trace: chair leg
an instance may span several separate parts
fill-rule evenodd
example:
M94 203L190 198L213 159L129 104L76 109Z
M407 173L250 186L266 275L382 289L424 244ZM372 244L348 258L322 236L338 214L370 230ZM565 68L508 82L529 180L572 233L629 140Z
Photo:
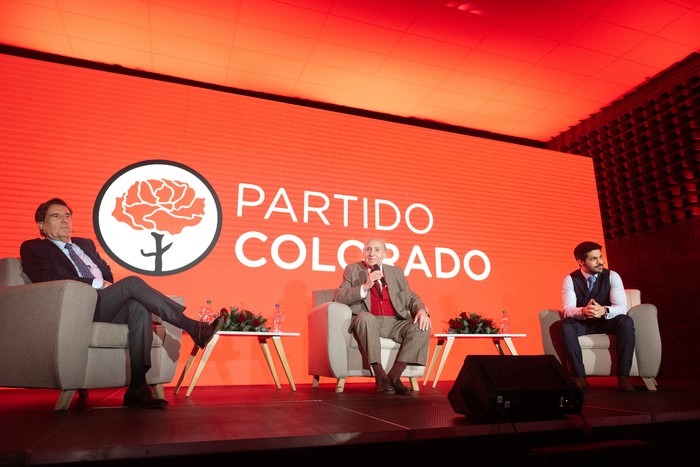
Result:
M156 384L152 386L153 388L154 397L161 399L164 399L164 389L163 384Z
M344 389L345 379L346 378L338 378L335 391L337 393L342 393Z
M312 386L314 388L318 388L318 387L320 380L320 375L313 375Z
M57 411L63 411L68 409L75 393L75 390L62 390L59 395L59 397L55 405L54 410Z
M649 391L655 391L657 390L655 378L653 377L641 377L644 382L646 386Z
M419 389L418 378L414 377L409 377L409 381L412 389L414 392L419 392Z

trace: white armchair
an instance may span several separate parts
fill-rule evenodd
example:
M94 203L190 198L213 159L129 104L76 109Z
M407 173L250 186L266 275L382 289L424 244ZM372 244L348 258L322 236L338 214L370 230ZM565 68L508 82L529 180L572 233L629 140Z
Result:
M345 379L351 376L361 376L370 377L374 376L368 363L360 351L353 334L349 332L352 313L347 305L332 301L335 293L336 289L323 289L313 291L313 299L314 307L308 315L308 373L313 376L313 387L318 387L321 376L337 379L335 392L343 392ZM381 355L383 368L391 368L398 352L399 344L389 339L381 338ZM409 378L410 384L414 391L419 391L418 378L423 376L426 367L419 365L408 365L401 376Z
M626 289L629 308L628 315L634 320L636 344L630 375L641 377L649 390L656 390L656 378L660 368L662 348L656 308L653 304L641 304L640 290L635 289ZM586 372L586 376L609 376L617 374L616 363L615 336L604 334L592 334L579 337ZM555 356L567 368L567 362L560 333L560 310L541 310L539 315L544 353Z
M0 386L7 387L60 389L60 394L54 410L68 410L76 390L128 386L130 377L127 338L127 325L92 322L98 293L93 288L83 282L66 280L32 284L23 272L18 258L1 258L0 263L0 356ZM174 375L179 357L182 331L168 323L154 323L154 340L151 352L152 366L146 376L157 397L163 397L163 384L170 382ZM171 297L182 304L182 297Z

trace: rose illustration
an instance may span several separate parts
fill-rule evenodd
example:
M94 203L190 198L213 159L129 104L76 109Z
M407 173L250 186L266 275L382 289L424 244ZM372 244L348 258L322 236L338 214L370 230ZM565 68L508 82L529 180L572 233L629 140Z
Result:
M186 183L173 180L147 180L134 183L123 196L116 199L116 205L112 215L117 221L126 223L135 230L151 230L156 243L156 252L148 253L141 250L142 256L154 256L156 261L155 272L162 272L162 256L173 244L162 247L163 231L175 236L180 233L185 227L197 225L203 220L205 204L203 198L196 198L195 190Z

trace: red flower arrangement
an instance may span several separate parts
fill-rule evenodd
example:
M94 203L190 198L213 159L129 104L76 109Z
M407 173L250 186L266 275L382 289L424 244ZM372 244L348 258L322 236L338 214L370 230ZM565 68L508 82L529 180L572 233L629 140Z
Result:
M221 308L220 313L224 318L224 323L221 329L223 331L252 332L267 332L271 329L265 325L267 319L261 315L256 315L248 309L231 306L229 309Z
M448 333L455 334L497 334L499 333L498 329L494 326L493 320L489 318L484 318L475 313L460 312L460 314L455 318L449 320L448 324L449 326Z

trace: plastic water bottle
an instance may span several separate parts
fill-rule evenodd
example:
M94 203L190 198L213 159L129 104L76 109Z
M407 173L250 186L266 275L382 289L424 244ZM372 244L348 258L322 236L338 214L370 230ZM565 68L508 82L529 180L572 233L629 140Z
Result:
M214 317L214 312L212 306L212 300L208 300L200 309L198 313L199 315L199 320L203 322L209 323L213 321Z
M503 310L500 322L500 331L498 331L502 334L508 334L509 332L509 317L506 311L507 310Z
M273 332L282 332L281 325L285 318L284 312L280 305L281 304L275 304L275 309L273 313Z

